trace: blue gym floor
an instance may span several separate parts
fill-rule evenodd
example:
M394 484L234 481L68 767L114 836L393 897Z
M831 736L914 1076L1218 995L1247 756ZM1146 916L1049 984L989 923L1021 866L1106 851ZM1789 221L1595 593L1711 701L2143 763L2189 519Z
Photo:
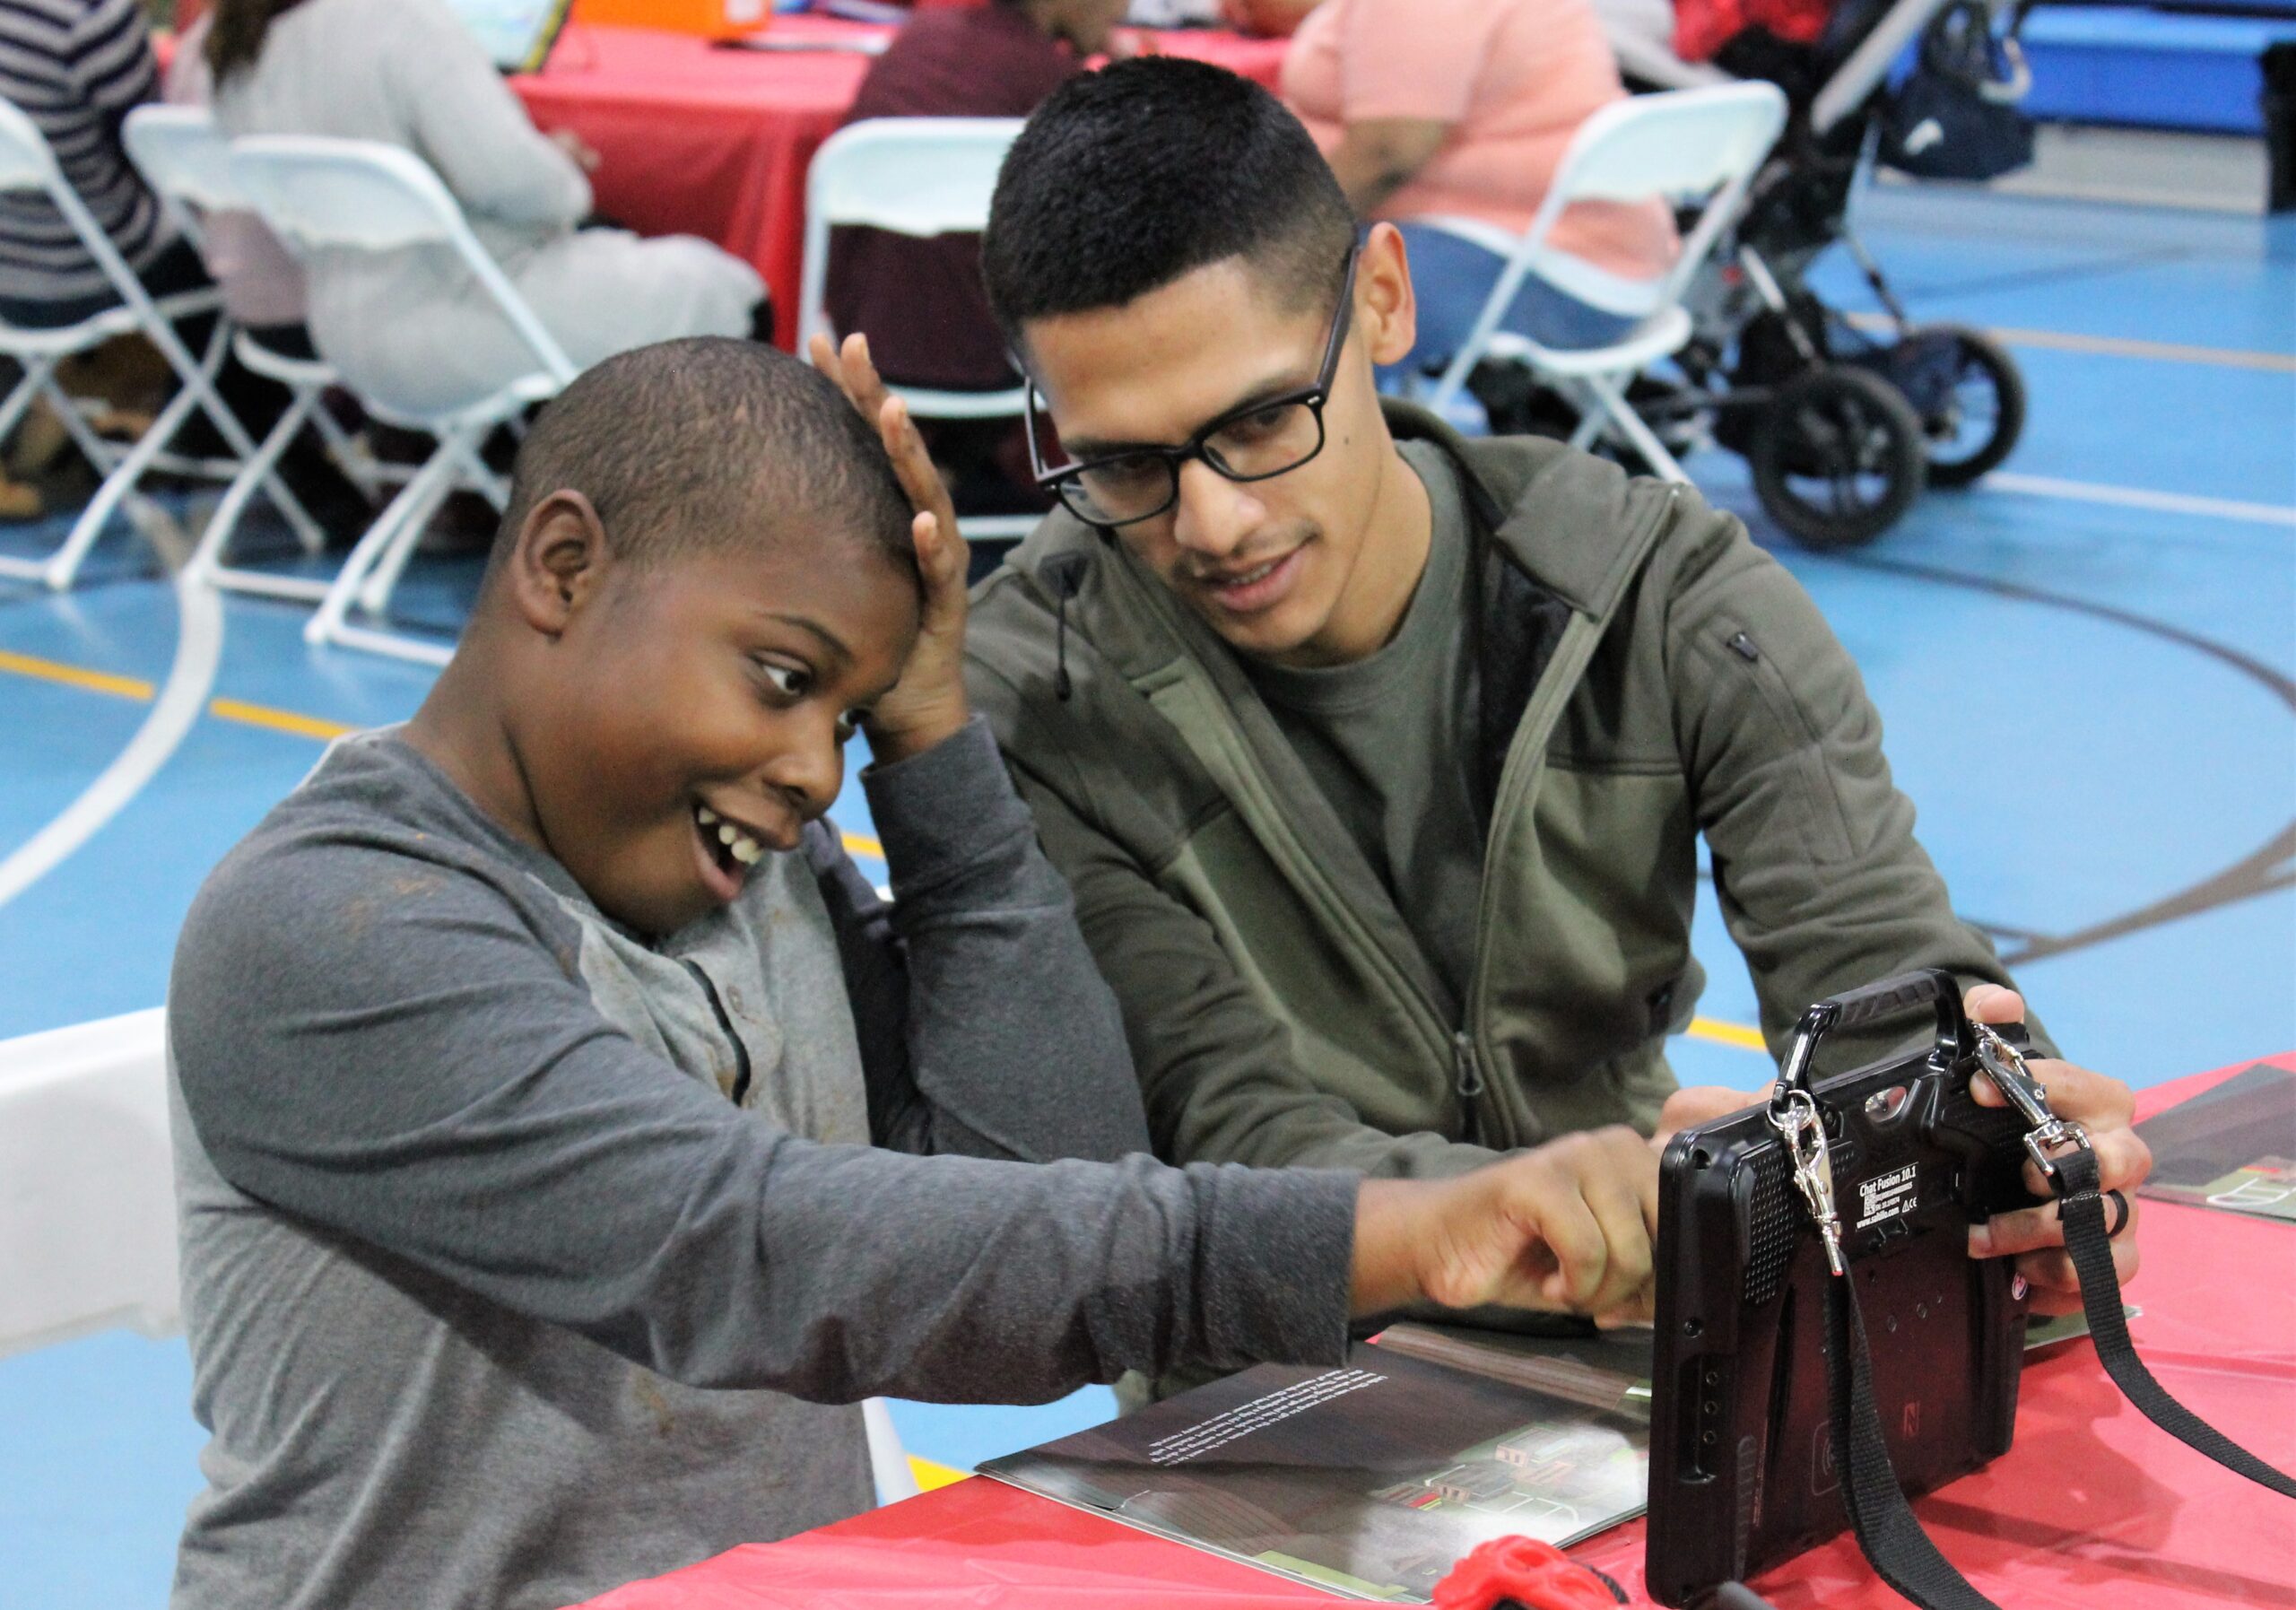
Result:
M1712 454L1690 466L1716 500L1745 515L1812 590L1859 662L1887 722L1891 759L1964 914L1994 931L2057 1038L2078 1059L2139 1084L2296 1045L2296 224L1884 189L1866 204L1867 239L1918 313L2003 331L2029 378L2032 418L2022 449L1995 481L1970 493L1932 493L1882 543L1842 559L1797 553L1761 521L1737 459ZM324 728L399 719L420 701L429 673L363 656L306 649L294 607L234 598L204 714L124 809L0 909L0 1038L160 1004L177 924L206 869L316 761ZM164 1603L180 1514L198 1483L184 1345L115 1333L0 1362L0 1606L152 1610ZM178 604L145 549L121 527L79 591L66 598L0 584L0 869L113 763L144 720L178 650ZM959 1468L1110 1413L1098 1388L1041 1409L895 1407L910 1452ZM1728 1033L1752 1020L1752 991L1712 909L1701 911L1698 946L1713 974L1703 1033L1679 1044L1684 1078L1753 1086L1767 1066ZM1854 274L1832 263L1824 283L1839 306L1871 306ZM850 835L871 831L855 788L839 815ZM49 534L0 529L0 551L29 551Z

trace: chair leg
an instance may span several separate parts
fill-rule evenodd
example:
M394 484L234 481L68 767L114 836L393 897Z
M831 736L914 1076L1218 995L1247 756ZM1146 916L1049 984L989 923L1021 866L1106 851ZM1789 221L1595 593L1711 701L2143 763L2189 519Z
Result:
M225 572L223 559L234 529L260 483L300 431L315 398L309 392L298 393L265 438L232 482L208 524L186 569L187 579L196 583L213 585Z
M22 377L4 402L0 404L0 442L4 442L14 431L40 391L53 369L51 361L44 358L19 359L22 368Z
M507 507L509 486L484 464L481 452L484 435L457 434L448 448L455 461L456 479L445 489L438 501L455 490L472 490L485 497L499 513ZM435 510L435 504L401 536L377 566L360 595L360 606L368 613L379 615L387 610L390 597L419 544L422 529Z
M444 443L407 483L355 545L305 631L306 640L315 646L339 640L350 608L368 574L385 555L400 531L451 477L454 460Z
M1690 484L1690 478L1674 457L1627 401L1614 376L1588 377L1586 383L1613 422L1661 478L1681 484Z
M311 421L329 455L338 468L364 496L371 500L377 495L380 483L370 457L361 453L357 444L326 407L323 395L314 392Z
M187 387L179 390L144 434L111 470L79 517L65 542L41 569L41 580L54 591L69 590L83 563L117 507L181 427L196 401L196 394Z

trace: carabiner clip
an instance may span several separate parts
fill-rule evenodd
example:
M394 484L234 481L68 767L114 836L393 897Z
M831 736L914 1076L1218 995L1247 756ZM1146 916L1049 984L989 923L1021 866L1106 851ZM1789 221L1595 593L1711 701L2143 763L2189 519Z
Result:
M1979 1062L2005 1098L2029 1127L2022 1144L2053 1190L2063 1191L2057 1157L2064 1149L2086 1150L2092 1144L2084 1127L2076 1121L2059 1118L2050 1110L2043 1087L2031 1074L2022 1053L1987 1024L1972 1021Z
M1792 1089L1773 1099L1768 1117L1787 1149L1795 1179L1820 1233L1831 1275L1839 1276L1847 1273L1839 1218L1834 1201L1830 1153L1825 1136L1823 1120L1813 1098L1805 1090Z

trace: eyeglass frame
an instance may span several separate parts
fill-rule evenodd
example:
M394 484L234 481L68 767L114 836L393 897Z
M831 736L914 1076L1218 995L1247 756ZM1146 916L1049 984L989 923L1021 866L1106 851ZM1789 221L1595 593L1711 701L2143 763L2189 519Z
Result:
M1170 511L1179 501L1180 471L1189 461L1202 462L1224 479L1238 484L1254 483L1292 473L1318 457L1328 441L1322 415L1336 378L1339 360L1352 326L1352 301L1361 253L1360 244L1350 246L1339 295L1316 381L1308 387L1251 401L1228 411L1201 427L1178 447L1143 445L1052 468L1045 466L1039 447L1038 391L1032 375L1024 375L1024 427L1031 471L1039 489L1050 492L1071 514L1105 532L1153 519ZM1239 420L1267 410L1292 405L1307 405L1317 425L1318 443L1306 456L1282 469L1249 475L1232 473L1208 449L1211 439ZM1170 467L1170 492L1166 501L1150 511L1118 520L1096 519L1076 509L1063 491L1096 465L1145 457L1161 458Z

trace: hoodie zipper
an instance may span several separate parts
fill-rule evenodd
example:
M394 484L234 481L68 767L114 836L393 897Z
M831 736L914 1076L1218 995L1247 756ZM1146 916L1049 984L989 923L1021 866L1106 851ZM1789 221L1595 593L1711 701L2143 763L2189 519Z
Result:
M1463 1139L1471 1144L1481 1144L1483 1137L1483 1122L1479 1101L1486 1088L1475 1054L1472 1036L1464 1027L1452 1033L1457 1088L1462 1116Z
M1464 1005L1462 1026L1455 1032L1455 1057L1462 1101L1466 1108L1467 1139L1481 1140L1483 1126L1480 1111L1469 1101L1469 1089L1478 1097L1485 1089L1476 1052L1476 1032L1485 1016L1492 936L1499 918L1488 865L1479 898L1474 962ZM1509 747L1495 795L1491 844L1486 846L1486 860L1513 811L1520 808L1521 774L1528 761L1519 727ZM1636 534L1633 544L1646 553L1660 527L1675 515L1679 489L1670 483ZM1591 648L1573 674L1573 690L1593 652ZM1554 671L1551 663L1538 679L1542 687ZM1509 1136L1507 1144L1520 1144L1520 1136ZM1534 687L1533 699L1539 697L1540 687ZM1547 734L1541 736L1542 754Z

